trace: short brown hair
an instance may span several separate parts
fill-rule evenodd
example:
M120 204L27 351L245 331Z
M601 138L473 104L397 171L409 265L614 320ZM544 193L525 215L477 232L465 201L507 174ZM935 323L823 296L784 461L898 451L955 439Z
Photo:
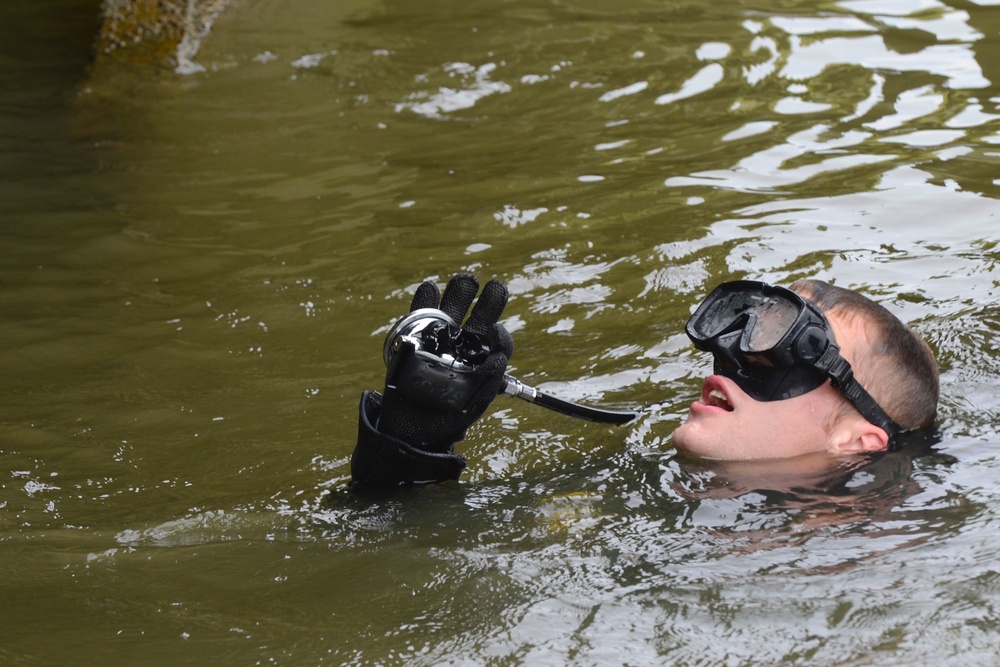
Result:
M853 370L856 378L890 416L905 429L914 430L931 427L936 417L939 394L939 378L938 367L932 350L924 340L884 307L855 291L835 286L820 280L808 279L796 281L790 288L808 299L827 315L834 315L849 322L859 322L871 343L855 351Z

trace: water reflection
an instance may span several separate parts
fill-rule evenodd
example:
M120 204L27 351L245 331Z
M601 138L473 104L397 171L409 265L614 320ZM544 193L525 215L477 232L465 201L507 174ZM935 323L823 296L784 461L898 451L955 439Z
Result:
M565 475L509 484L476 484L360 502L356 499L328 498L317 519L328 521L328 539L339 545L358 543L349 536L364 533L368 546L393 551L401 538L439 563L441 577L424 583L425 611L442 633L437 643L403 625L389 632L423 648L408 657L424 665L448 660L486 636L490 646L475 649L483 661L508 655L569 660L582 653L598 663L609 649L632 660L693 660L693 651L701 652L694 664L780 659L818 633L825 638L814 645L826 660L840 649L853 653L873 649L896 622L891 610L905 599L897 590L903 583L891 564L903 561L926 577L921 552L953 539L981 517L985 508L950 485L947 470L956 460L935 453L931 441L815 479L811 486L800 476L795 489L776 490L774 470L682 461L660 456L632 456ZM435 600L446 586L446 609ZM363 515L374 512L382 518L374 524ZM713 642L698 630L712 627ZM865 630L847 633L845 625ZM754 638L769 639L757 647Z

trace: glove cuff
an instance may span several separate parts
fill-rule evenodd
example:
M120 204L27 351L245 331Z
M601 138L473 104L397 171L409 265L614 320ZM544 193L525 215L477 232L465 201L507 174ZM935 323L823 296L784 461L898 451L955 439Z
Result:
M380 432L375 428L381 408L382 397L378 392L364 391L359 406L358 441L351 460L352 482L382 486L400 486L410 484L425 484L458 479L466 464L465 456L447 452L441 453L425 451L403 441Z

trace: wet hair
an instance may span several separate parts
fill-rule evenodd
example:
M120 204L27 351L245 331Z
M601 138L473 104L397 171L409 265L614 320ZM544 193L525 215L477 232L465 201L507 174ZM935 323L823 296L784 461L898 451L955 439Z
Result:
M936 417L939 394L939 379L938 368L933 352L926 342L884 307L855 291L835 286L820 280L809 279L796 281L790 288L814 303L826 316L833 316L848 324L859 323L865 334L868 343L860 345L853 352L853 372L860 383L895 421L908 430L924 429L932 425Z

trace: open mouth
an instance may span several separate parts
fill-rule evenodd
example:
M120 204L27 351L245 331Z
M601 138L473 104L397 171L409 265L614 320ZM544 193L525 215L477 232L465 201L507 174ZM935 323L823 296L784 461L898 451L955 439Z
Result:
M733 411L733 407L724 393L720 389L713 388L706 393L703 397L703 402L708 405L721 408L727 411Z

